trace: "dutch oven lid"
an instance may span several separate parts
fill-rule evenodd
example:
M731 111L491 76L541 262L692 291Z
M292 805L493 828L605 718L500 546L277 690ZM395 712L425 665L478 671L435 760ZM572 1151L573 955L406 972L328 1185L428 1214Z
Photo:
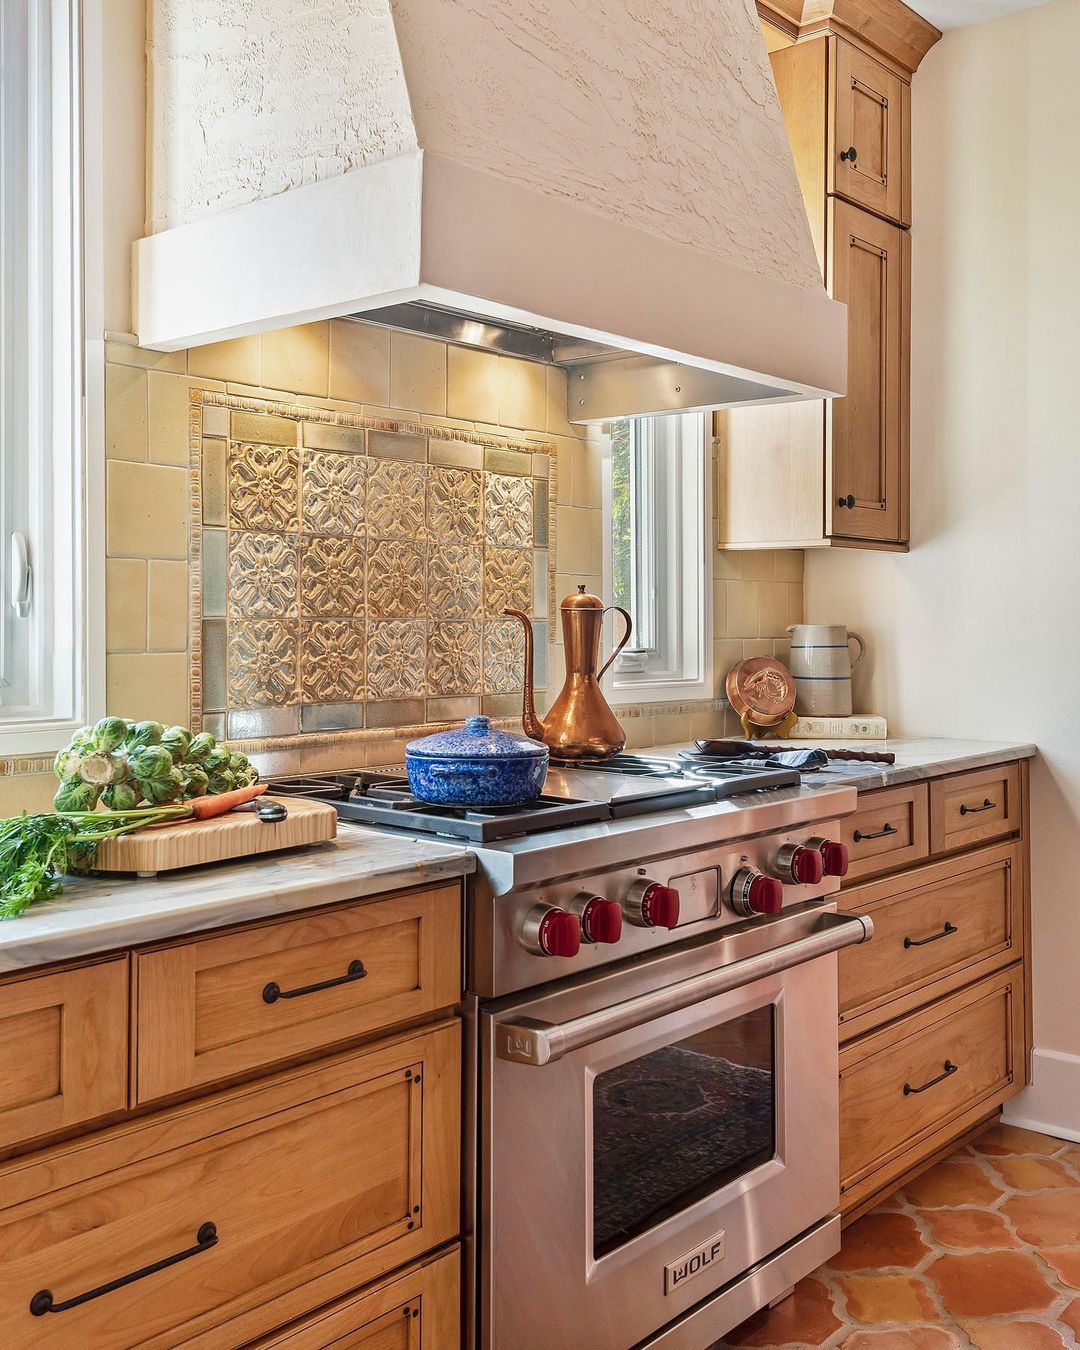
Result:
M409 743L405 754L416 757L434 759L527 759L547 757L548 751L546 746L520 733L510 733L491 727L489 718L481 715L468 718L464 727L434 734Z

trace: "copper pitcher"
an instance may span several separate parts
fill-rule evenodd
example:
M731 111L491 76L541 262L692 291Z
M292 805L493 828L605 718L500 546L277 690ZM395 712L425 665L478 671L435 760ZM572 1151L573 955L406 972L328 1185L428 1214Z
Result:
M627 738L601 690L599 681L629 640L632 630L632 616L619 606L605 607L602 599L587 593L584 585L579 585L577 594L567 597L560 606L566 665L564 686L544 719L538 717L534 703L533 666L533 630L531 620L523 612L508 608L504 613L520 620L525 630L525 677L522 720L525 734L546 744L555 757L572 760L604 760L622 751ZM624 635L604 665L598 669L603 619L609 608L620 614L626 623Z

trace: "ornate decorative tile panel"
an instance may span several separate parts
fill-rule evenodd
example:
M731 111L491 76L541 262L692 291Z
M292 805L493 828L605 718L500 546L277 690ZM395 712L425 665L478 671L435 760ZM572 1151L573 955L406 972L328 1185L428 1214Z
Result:
M335 729L355 738L383 737L404 719L415 733L474 709L517 708L524 676L524 636L520 624L501 617L509 607L543 618L554 602L554 446L480 433L434 422L428 425L195 389L191 409L191 577L192 725L263 727L261 748L283 763ZM535 663L543 685L548 625L540 622ZM205 408L214 408L214 437L201 438Z

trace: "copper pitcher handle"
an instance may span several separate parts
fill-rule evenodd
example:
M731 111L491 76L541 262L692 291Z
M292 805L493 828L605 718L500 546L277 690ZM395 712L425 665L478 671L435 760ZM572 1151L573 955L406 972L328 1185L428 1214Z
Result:
M599 671L596 679L600 680L626 645L632 635L633 623L631 615L624 609L618 606L608 606L603 613L616 612L622 616L626 626L624 635L606 662Z

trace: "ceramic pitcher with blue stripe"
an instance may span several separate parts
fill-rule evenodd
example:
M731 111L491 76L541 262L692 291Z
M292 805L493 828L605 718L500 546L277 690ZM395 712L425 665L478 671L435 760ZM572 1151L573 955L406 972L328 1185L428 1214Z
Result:
M801 715L828 716L848 716L852 714L852 670L866 655L866 643L859 634L840 625L796 624L786 629L790 636L790 654L789 667L796 681L796 711ZM853 660L850 645L856 643L859 650Z

